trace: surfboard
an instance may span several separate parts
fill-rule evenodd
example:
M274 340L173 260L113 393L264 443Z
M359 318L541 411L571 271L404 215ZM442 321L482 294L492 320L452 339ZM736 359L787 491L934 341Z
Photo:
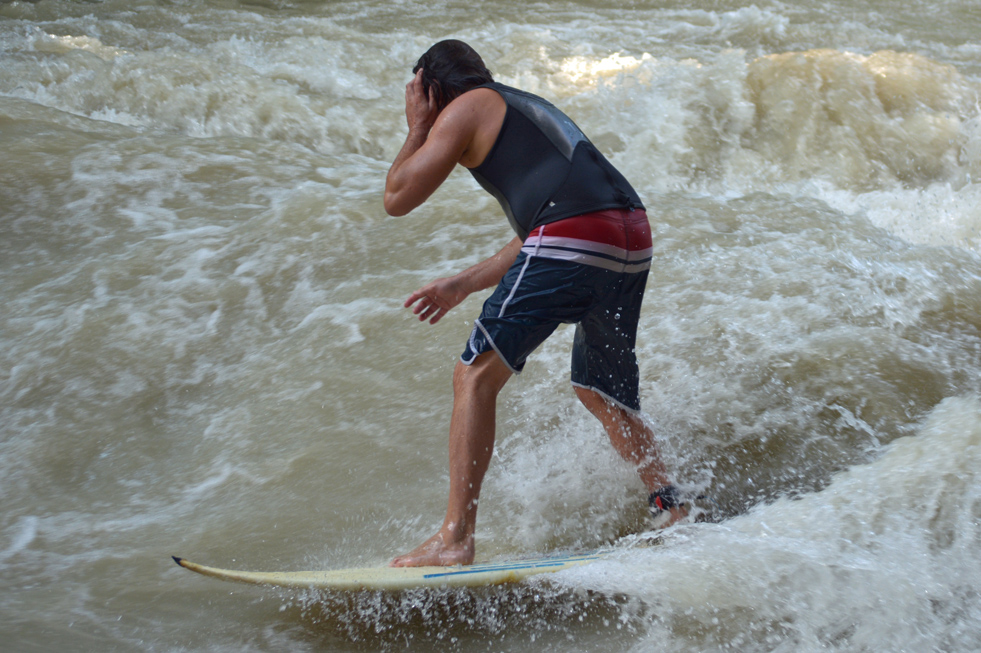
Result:
M517 583L534 576L557 572L598 560L610 554L610 549L577 555L563 555L476 564L466 566L394 568L388 567L327 570L264 572L224 569L202 565L174 556L174 561L183 568L221 580L289 588L329 590L346 592L364 590L403 590L419 588L472 587Z

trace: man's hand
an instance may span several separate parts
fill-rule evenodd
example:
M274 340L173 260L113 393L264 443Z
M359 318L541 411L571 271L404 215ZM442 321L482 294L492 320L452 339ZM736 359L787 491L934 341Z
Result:
M496 254L452 277L442 278L433 281L411 294L403 306L407 308L418 302L412 310L422 322L430 318L430 323L435 324L451 309L460 303L471 293L489 288L499 283L520 252L523 243L520 237L515 237Z
M406 86L405 97L405 110L409 131L418 133L422 135L428 135L438 115L437 105L431 88L427 94L424 88L422 80L423 71L421 68Z
M463 301L470 294L462 286L459 276L438 279L429 283L410 295L404 305L407 309L417 302L413 310L414 314L418 315L421 322L431 318L430 323L435 324L451 309Z
M406 86L405 101L405 112L409 130L405 143L393 162L386 179L384 202L385 211L394 216L405 215L424 202L445 180L458 162L479 164L494 143L506 110L503 98L491 89L475 89L455 99L441 111L437 107L433 91L428 93L423 89L421 69ZM481 130L480 148L470 151L476 135Z

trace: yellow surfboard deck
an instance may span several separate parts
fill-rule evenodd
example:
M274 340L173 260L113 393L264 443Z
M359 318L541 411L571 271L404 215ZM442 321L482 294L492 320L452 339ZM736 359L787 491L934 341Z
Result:
M420 588L461 587L475 587L519 582L532 576L556 572L589 563L608 555L611 551L599 551L580 555L546 557L476 564L467 566L396 568L387 567L333 570L320 570L284 572L258 572L224 569L200 565L178 557L173 558L178 565L195 572L223 580L280 587L344 591L373 590L402 590Z

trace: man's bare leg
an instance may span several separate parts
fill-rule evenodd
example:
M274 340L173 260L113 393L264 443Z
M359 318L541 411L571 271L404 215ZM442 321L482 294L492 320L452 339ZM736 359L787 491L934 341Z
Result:
M496 401L499 393L511 375L511 371L493 351L481 355L469 366L458 362L454 371L454 402L449 435L450 477L449 500L444 522L439 532L408 554L396 557L390 564L395 567L435 565L444 566L472 563L475 553L475 523L481 484L491 459L495 438Z
M597 392L578 386L574 386L575 391L580 400L590 412L600 420L615 449L623 459L635 465L647 491L651 493L670 484L668 475L659 453L653 432L641 418L610 402ZM685 517L688 512L684 505L670 510L671 517L660 526L665 527Z

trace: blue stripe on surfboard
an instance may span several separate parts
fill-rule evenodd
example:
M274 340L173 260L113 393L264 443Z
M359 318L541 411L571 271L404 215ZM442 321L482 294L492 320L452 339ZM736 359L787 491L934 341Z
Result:
M589 561L601 558L602 554L594 554L575 557L529 561L525 563L490 564L477 566L471 566L463 569L432 573L423 575L424 579L452 576L493 572L525 570L527 569L561 567L572 563Z

